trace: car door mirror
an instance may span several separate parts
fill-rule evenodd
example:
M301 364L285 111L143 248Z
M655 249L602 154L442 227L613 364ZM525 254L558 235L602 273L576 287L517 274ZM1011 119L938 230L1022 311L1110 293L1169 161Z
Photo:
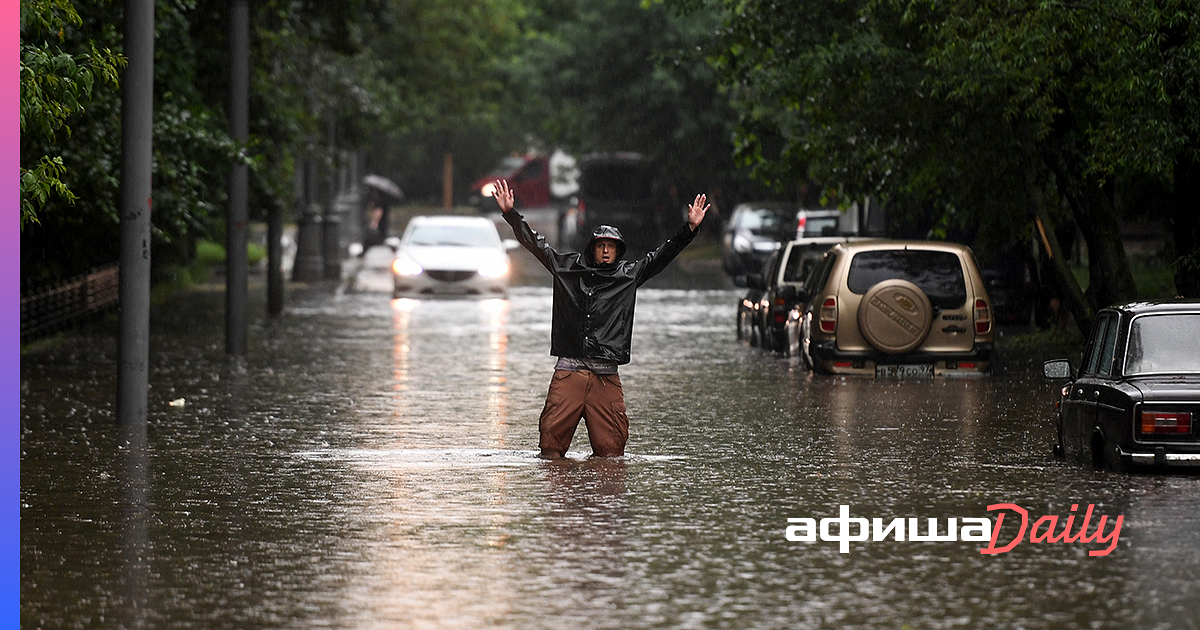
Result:
M1074 376L1073 370L1069 362L1065 359L1049 360L1043 364L1043 374L1048 379L1072 379Z

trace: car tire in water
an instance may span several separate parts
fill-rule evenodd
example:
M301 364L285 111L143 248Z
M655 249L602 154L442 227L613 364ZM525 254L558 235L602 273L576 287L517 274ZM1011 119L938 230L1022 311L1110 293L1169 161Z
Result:
M873 347L890 354L901 354L918 348L924 341L932 328L933 308L926 294L913 283L898 279L881 281L866 291L857 310L857 320L861 334Z
M799 338L798 343L799 346L797 351L801 360L803 367L810 372L817 373L816 364L811 353L811 324L807 316L800 324Z
M1092 458L1096 468L1103 468L1113 472L1126 472L1126 465L1118 453L1115 442L1097 430L1092 439Z

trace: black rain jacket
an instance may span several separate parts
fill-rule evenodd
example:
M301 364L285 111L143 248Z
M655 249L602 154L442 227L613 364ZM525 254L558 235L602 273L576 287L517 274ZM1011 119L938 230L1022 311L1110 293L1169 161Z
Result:
M633 262L622 260L610 265L594 265L590 248L584 253L559 253L545 243L545 238L533 230L516 210L511 210L502 215L514 231L517 240L538 259L553 276L553 299L550 355L562 357L598 359L626 365L630 360L636 289L663 270L695 237L696 233L685 223L677 233L653 251Z

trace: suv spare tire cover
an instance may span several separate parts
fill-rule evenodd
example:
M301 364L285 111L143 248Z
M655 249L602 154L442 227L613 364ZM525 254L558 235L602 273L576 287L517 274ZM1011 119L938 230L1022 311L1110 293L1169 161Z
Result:
M910 351L920 346L930 332L933 319L933 308L928 298L920 288L908 281L896 279L881 282L868 289L860 303L857 313L858 324L861 334L872 346L886 353L897 354Z

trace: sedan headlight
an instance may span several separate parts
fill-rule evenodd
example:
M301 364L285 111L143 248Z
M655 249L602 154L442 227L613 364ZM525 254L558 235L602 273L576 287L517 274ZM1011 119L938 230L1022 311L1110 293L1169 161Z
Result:
M423 272L423 268L416 262L406 258L397 258L393 263L392 267L394 272L398 275L405 276L412 276L419 275Z
M479 269L479 274L484 277L493 278L501 277L509 273L509 266L507 262L503 261L494 261L482 265Z

